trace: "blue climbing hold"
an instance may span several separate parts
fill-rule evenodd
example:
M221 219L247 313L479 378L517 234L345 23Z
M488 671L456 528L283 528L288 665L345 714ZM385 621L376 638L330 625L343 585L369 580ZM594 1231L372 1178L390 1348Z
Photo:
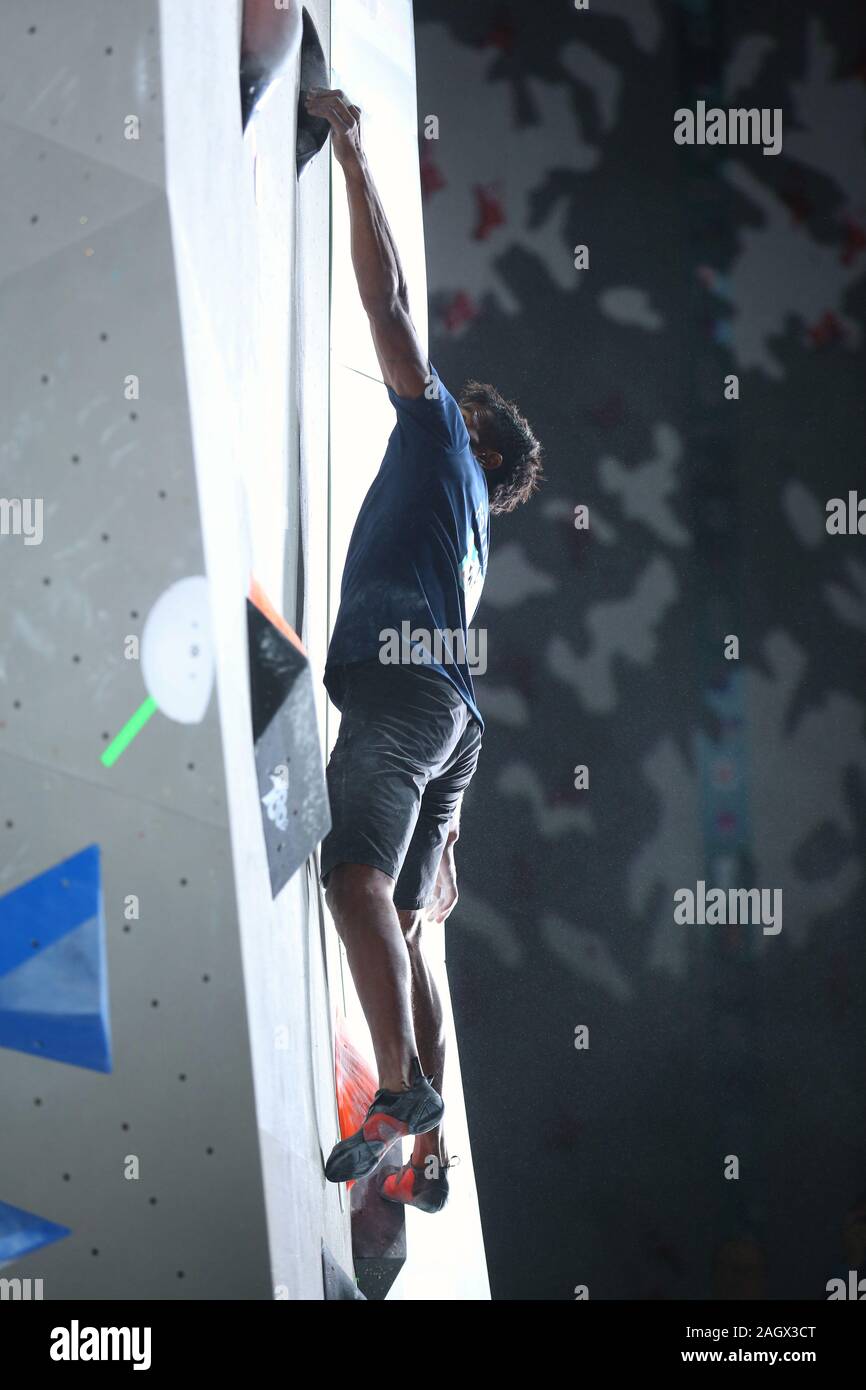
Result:
M0 1265L19 1259L35 1250L64 1238L71 1233L69 1228L57 1224L35 1214L0 1201Z
M107 969L99 849L95 844L55 866L0 898L0 1046L103 1072L112 1071L108 1007Z

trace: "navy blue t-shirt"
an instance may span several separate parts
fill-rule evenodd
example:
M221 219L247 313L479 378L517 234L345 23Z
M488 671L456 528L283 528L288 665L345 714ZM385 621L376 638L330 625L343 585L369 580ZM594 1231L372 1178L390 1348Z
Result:
M343 665L373 659L436 669L456 688L484 729L475 700L470 669L485 670L487 652L469 628L479 600L487 567L489 544L489 504L485 473L471 451L469 435L459 407L431 365L429 385L418 399L400 397L387 388L398 417L380 468L363 501L351 538L342 579L340 606L329 648L324 681L334 703L341 706Z

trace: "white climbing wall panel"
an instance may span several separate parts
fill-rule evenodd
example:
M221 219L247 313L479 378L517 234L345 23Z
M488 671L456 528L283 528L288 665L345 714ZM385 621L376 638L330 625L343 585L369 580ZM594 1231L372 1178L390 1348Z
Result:
M271 901L251 747L245 606L250 567L288 621L295 621L295 565L298 504L296 373L291 323L295 215L293 163L296 75L292 65L242 140L238 87L239 3L8 0L0 12L0 156L8 198L1 233L1 497L43 501L42 543L3 534L4 603L0 623L0 895L92 844L100 846L113 1056L108 1073L0 1046L0 1204L69 1229L7 1267L3 1275L43 1279L45 1298L321 1298L321 1241L350 1270L349 1228L340 1190L324 1184L321 1158L336 1137L326 946L304 869ZM169 585L196 573L208 575L216 683L202 722L181 724L157 711L110 768L99 757L148 695L130 642ZM327 257L320 243L305 261L321 301L304 350L321 377L327 370ZM305 592L325 593L325 506L310 502ZM328 170L324 159L306 170L301 236L327 224ZM309 647L319 663L327 635L321 598ZM328 5L309 2L327 46ZM326 435L318 431L319 466L324 478Z

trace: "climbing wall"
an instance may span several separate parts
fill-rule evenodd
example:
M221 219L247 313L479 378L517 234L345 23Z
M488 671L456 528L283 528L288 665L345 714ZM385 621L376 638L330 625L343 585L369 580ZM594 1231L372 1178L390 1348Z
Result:
M352 1269L344 1192L323 1183L322 1158L336 1138L329 972L340 973L305 862L292 874L287 840L265 834L297 812L316 830L322 807L293 780L294 755L314 764L309 738L324 731L324 701L284 623L287 618L319 670L326 640L326 491L304 495L303 468L327 471L327 162L311 162L296 200L294 156L301 7L281 11L282 30L257 32L276 79L242 134L239 63L242 17L240 4L9 0L0 13L0 138L5 186L16 191L2 224L2 467L4 601L0 639L0 1031L0 1259L6 1275L43 1279L44 1298L322 1298L322 1241L337 1268ZM284 680L280 710L250 705L251 631L269 678ZM284 720L287 769L269 751L272 798L263 804L263 747L276 717ZM300 335L290 307L299 253L312 310ZM310 397L306 460L299 451L299 390L318 379L320 400ZM308 3L327 52L328 4ZM244 34L255 45L258 21L266 11L252 4ZM298 753L300 710L309 740Z
M3 220L0 284L4 322L0 392L7 427L1 448L4 597L0 646L0 976L0 1259L6 1277L41 1279L45 1298L310 1298L351 1296L352 1253L347 1192L324 1182L322 1161L339 1135L334 1083L336 1027L369 1052L365 1026L316 882L314 848L328 827L321 761L339 726L320 684L348 535L393 423L351 272L343 189L332 203L329 153L295 170L299 71L326 77L333 28L328 0L276 6L267 0L118 5L112 0L11 0L0 16L0 149L15 210ZM416 321L426 333L426 295L415 117L412 12L409 0L346 0L334 9L334 80L362 103L367 149L405 261ZM449 1133L463 1160L459 1191L435 1230L409 1212L410 1258L393 1296L486 1297L487 1283L450 1012ZM447 997L441 932L432 954Z

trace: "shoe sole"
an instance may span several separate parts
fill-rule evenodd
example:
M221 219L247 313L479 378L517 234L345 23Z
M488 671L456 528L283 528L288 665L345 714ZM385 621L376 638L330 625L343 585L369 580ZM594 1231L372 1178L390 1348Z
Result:
M379 1136L367 1138L361 1130L335 1146L324 1168L327 1180L335 1183L353 1181L368 1176L375 1170L392 1147L405 1136L429 1132L439 1124L444 1113L444 1103L438 1107L433 1106L433 1115L425 1118L422 1123L411 1130L406 1122L393 1120L386 1116L373 1116L366 1126L378 1128ZM377 1127L376 1120L382 1120Z
M367 1176L375 1170L391 1148L407 1133L408 1129L404 1128L403 1133L395 1133L390 1142L366 1140L360 1132L335 1146L326 1164L325 1175L328 1180L335 1183L353 1181Z

